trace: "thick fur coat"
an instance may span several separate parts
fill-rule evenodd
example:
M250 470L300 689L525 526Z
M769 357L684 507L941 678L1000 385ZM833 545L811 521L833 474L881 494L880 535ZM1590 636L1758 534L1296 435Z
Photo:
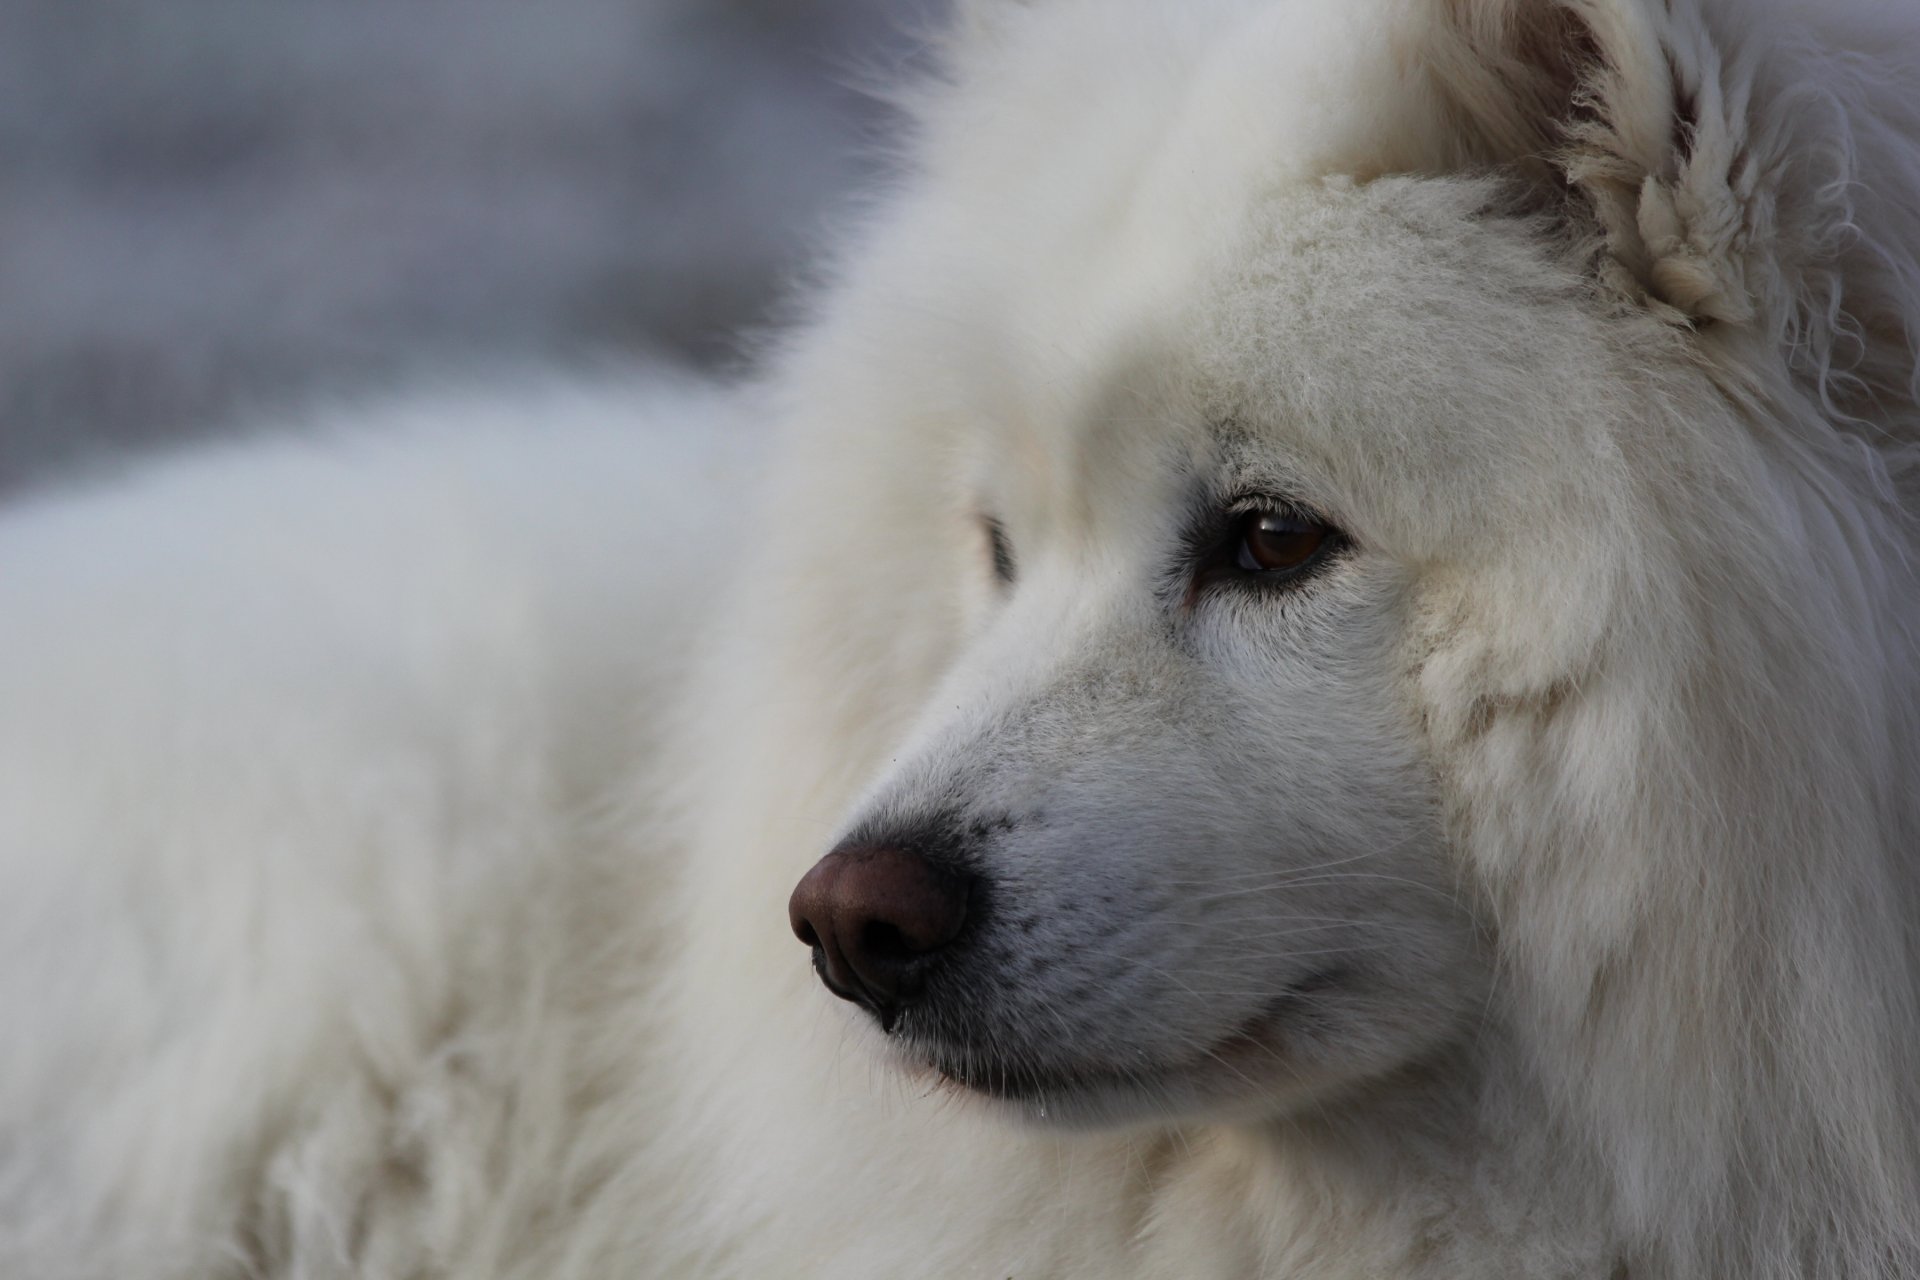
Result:
M916 139L761 383L726 393L661 377L432 396L26 503L0 518L0 1268L7 1277L881 1278L1572 1277L1655 1279L1920 1276L1920 611L1914 514L1920 495L1920 22L1906 6L1655 0L973 0L956 13L937 74L905 93ZM919 965L913 1004L875 1018L823 989L789 927L788 892L835 845L907 848L970 885L963 932Z

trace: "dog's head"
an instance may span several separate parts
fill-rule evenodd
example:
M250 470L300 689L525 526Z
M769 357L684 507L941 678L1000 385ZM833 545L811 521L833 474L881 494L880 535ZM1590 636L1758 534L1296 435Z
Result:
M920 161L789 365L811 513L829 522L808 573L859 585L817 606L849 692L884 745L838 844L794 889L790 919L831 990L864 1006L903 1061L973 1092L1071 1122L1327 1109L1423 1066L1470 1059L1491 1027L1578 1131L1641 1136L1594 1143L1622 1168L1658 1145L1720 1161L1712 1191L1684 1190L1685 1158L1633 1175L1646 1210L1735 1193L1748 1105L1790 1130L1861 1133L1790 1081L1838 1071L1865 1097L1894 1070L1868 1030L1910 990L1820 992L1785 955L1809 945L1901 949L1890 884L1836 898L1819 876L1884 877L1868 827L1896 801L1858 726L1887 723L1886 583L1903 537L1889 496L1916 436L1910 373L1920 227L1899 202L1847 188L1840 166L1888 141L1851 128L1892 100L1806 103L1787 39L1763 44L1689 4L1141 3L978 4L951 83L920 103ZM1780 1028L1816 1008L1833 1041Z

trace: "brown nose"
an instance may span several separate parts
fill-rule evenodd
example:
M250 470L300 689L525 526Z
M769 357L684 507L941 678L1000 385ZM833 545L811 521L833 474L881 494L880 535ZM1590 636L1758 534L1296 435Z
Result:
M824 982L837 996L866 1005L889 1031L901 1009L919 994L927 958L953 940L964 922L968 895L967 879L944 870L912 850L884 845L843 847L828 854L802 878L789 900L790 924L802 942L816 949L815 961Z

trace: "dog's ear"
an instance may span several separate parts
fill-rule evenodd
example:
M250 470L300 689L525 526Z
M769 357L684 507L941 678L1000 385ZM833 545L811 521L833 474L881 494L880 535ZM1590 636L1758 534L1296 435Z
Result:
M1478 159L1521 173L1581 236L1594 272L1610 290L1676 323L1753 332L1775 341L1828 404L1850 399L1869 418L1915 401L1914 336L1920 329L1920 97L1911 87L1920 52L1889 11L1879 32L1869 18L1815 32L1807 21L1836 22L1816 8L1787 16L1764 0L1735 6L1704 0L1436 0L1438 17L1427 52L1444 96L1477 143Z
M1594 232L1595 266L1609 285L1679 321L1744 321L1752 318L1758 305L1752 271L1756 232L1778 231L1766 207L1784 192L1763 190L1748 149L1756 104L1729 81L1727 55L1692 4L1641 0L1443 0L1444 21L1432 47L1433 64L1453 104L1494 162L1516 167L1575 204Z

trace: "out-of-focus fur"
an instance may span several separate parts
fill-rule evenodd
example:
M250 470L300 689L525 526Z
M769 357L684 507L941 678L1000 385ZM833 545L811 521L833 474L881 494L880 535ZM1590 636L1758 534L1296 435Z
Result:
M8 512L0 537L0 1273L56 1280L117 1276L1897 1277L1920 1274L1920 704L1914 526L1920 266L1920 22L1895 6L1249 0L975 0L958 13L941 74L910 94L920 136L765 384L728 397L670 381L425 401L358 428L216 451ZM945 1026L884 1035L815 984L782 910L793 881L841 835L942 822L995 891L991 929ZM1184 530L1245 492L1301 503L1346 530L1352 546L1299 590L1257 597L1185 588ZM1038 1070L1050 1086L998 1103L930 1070L964 1078ZM997 586L979 519L1005 525L1018 572Z

